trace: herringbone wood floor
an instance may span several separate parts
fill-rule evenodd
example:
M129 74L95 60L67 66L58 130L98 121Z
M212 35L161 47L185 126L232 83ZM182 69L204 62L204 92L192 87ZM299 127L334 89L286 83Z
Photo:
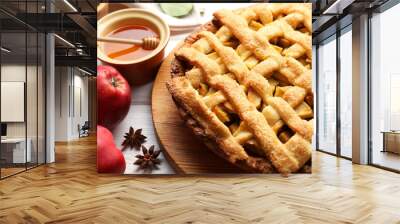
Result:
M318 152L313 154L313 175L293 175L288 178L284 178L278 175L239 176L175 177L143 177L103 175L96 174L95 161L96 155L95 138L91 137L80 141L57 145L57 163L40 167L7 179L0 181L0 223L165 223L375 223L400 223L400 175L375 168L366 166L353 165L348 161Z

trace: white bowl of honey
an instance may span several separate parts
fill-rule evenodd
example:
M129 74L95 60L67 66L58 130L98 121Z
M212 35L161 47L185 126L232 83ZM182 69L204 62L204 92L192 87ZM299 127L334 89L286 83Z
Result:
M168 42L170 35L169 27L166 22L157 15L147 10L132 8L119 10L106 15L99 20L97 26L97 37L108 37L124 39L135 39L139 40L145 37L157 37L160 41L157 47L152 50L146 50L140 45L103 42L98 42L97 49L97 56L103 63L111 65L118 69L132 85L136 85L145 83L153 79L161 62L164 57L164 50Z

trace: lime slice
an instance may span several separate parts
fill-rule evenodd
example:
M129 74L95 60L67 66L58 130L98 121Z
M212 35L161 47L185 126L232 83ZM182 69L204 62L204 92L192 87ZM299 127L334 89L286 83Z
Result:
M182 17L187 15L191 12L193 8L193 4L191 3L160 3L160 6L162 10L163 11L168 15L175 17Z

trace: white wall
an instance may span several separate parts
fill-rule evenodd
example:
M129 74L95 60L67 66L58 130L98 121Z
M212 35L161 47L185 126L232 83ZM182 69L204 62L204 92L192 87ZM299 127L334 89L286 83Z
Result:
M32 161L35 162L37 157L40 163L44 163L45 155L45 142L44 138L45 132L44 128L45 124L44 115L44 102L45 98L44 94L45 90L43 88L44 84L43 80L44 76L42 72L41 66L38 67L30 65L26 66L23 64L11 63L13 64L2 64L1 69L2 81L18 82L22 82L26 83L26 107L25 103L20 110L21 114L26 112L27 117L26 121L18 122L7 122L7 137L12 138L25 138L25 134L29 140L32 153ZM2 111L12 110L12 108L2 107ZM20 94L24 94L24 90L21 90ZM12 113L12 111L7 111Z
M1 122L25 122L24 114L25 108L24 102L25 103L25 82L7 82L1 81L1 108L3 108L1 111Z
M3 64L1 67L1 81L11 81L26 82L25 77L26 73L26 69L25 64L21 65L22 64ZM7 136L10 137L25 137L25 122L7 122ZM28 66L28 72L34 68L32 66ZM1 108L1 110L7 110L7 108Z
M25 75L26 73L25 68L25 64L21 65L15 64L3 64L1 67L1 75L2 81L20 81L25 82Z
M68 122L69 112L68 110L69 106L68 102L69 98L68 94L69 90L69 67L56 67L55 70L55 141L68 141L68 129L69 127Z
M73 94L76 94L73 96L75 105L74 107L75 113L73 113L72 126L71 134L75 139L79 135L77 127L78 127L78 124L83 125L85 121L88 121L88 78L83 76L80 72L77 75L76 72L78 70L75 70L74 81L73 86L74 84L74 90Z
M79 137L78 128L78 124L83 125L88 119L88 78L82 75L85 75L75 68L67 67L56 67L56 75L55 108L55 124L56 128L55 139L57 141L70 141ZM80 114L79 106L81 106L81 112Z

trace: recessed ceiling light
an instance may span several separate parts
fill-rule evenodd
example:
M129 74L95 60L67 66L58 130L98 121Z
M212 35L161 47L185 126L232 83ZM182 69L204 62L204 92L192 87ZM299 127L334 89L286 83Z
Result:
M83 55L84 54L83 49L79 48L77 48L76 51L78 55Z

